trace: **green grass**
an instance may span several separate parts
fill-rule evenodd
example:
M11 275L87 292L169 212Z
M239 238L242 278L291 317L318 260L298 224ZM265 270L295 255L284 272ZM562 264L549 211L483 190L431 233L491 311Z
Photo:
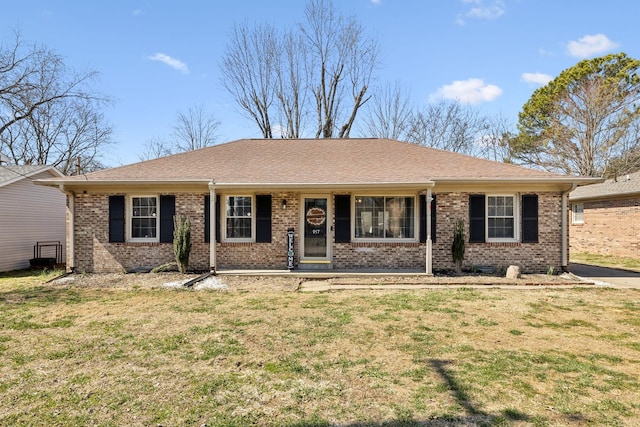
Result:
M47 275L2 275L0 283L0 426L90 425L325 426L335 425L385 427L389 426L636 425L640 423L640 349L636 332L640 292L627 289L559 289L498 290L447 289L414 291L351 291L319 294L303 293L182 291L141 288L132 289L68 288L44 283Z
M571 253L571 262L588 264L605 267L626 269L640 272L640 257L636 258L611 256L612 255L604 255L589 253Z

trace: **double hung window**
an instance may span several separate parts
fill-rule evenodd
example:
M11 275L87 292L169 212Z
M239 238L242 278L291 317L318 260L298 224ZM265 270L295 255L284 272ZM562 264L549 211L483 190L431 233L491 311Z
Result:
M583 224L584 222L584 205L581 203L575 203L577 204L572 204L572 223L575 224Z
M225 238L228 240L243 240L247 241L253 239L254 220L253 209L253 200L251 196L228 196L225 198L226 216Z
M131 197L131 209L130 232L130 236L132 240L151 241L157 241L158 237L158 198L155 196L145 196L143 197Z
M487 196L487 235L489 239L515 239L515 196L501 196Z

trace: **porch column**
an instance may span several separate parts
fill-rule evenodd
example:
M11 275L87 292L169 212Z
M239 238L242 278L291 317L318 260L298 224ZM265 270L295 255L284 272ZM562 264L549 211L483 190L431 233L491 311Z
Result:
M432 220L431 216L431 212L432 194L431 188L428 188L426 196L426 274L432 275L432 247L431 224Z
M74 230L75 226L75 193L66 189L63 184L58 187L67 197L67 202L66 213L67 221L66 236L67 240L66 245L66 272L73 272L75 268L75 234Z
M216 237L217 232L216 221L216 193L214 185L214 181L213 180L209 182L210 200L209 208L210 216L209 220L210 240L210 270L215 276L216 272Z

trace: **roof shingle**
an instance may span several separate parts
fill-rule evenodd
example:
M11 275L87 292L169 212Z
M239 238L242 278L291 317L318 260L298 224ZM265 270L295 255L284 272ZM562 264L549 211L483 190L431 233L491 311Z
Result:
M542 180L567 179L567 176L482 159L388 139L243 139L166 157L95 172L82 176L65 178L67 182L81 180L87 182L114 181L161 181L212 180L220 184L367 184L427 182L431 180L441 181L472 180Z

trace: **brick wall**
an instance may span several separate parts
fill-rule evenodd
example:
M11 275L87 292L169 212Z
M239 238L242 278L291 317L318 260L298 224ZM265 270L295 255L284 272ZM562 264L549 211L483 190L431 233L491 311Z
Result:
M571 251L625 257L640 258L640 196L631 198L597 201L587 201L583 203L584 209L584 224L571 224L570 228L571 244Z
M469 193L437 193L436 219L437 223L436 237L433 246L433 270L444 269L454 269L451 252L455 221L459 218L465 221L465 245L466 249L463 268L471 268L475 266L491 266L499 268L507 267L512 264L520 266L523 272L546 273L551 266L556 272L561 270L562 263L561 242L561 193L538 193L538 243L469 243Z
M141 267L152 267L175 261L172 243L112 243L108 242L109 226L109 194L76 194L75 199L75 266L78 271L95 272L113 272L124 271ZM188 217L191 223L192 248L189 263L190 267L197 270L207 270L209 266L209 244L204 242L204 194L177 193L176 198L176 215L184 214Z
M437 228L433 250L433 269L452 269L451 248L455 219L465 219L466 237L466 251L464 267L487 265L502 267L517 263L524 272L546 272L550 266L558 271L561 266L561 193L539 193L539 244L510 243L468 243L468 193L437 193ZM172 243L108 243L108 194L77 194L75 200L75 266L78 271L97 272L121 271L141 267L154 267L174 260ZM287 262L287 229L295 229L295 259L298 263L299 227L300 216L299 207L300 195L296 192L272 193L272 243L216 243L216 257L218 269L285 269ZM425 269L425 243L358 243L334 243L332 250L334 269ZM204 194L176 193L176 215L185 214L191 221L192 249L189 267L196 270L209 270L209 243L204 242ZM283 199L287 201L286 208L281 207Z

